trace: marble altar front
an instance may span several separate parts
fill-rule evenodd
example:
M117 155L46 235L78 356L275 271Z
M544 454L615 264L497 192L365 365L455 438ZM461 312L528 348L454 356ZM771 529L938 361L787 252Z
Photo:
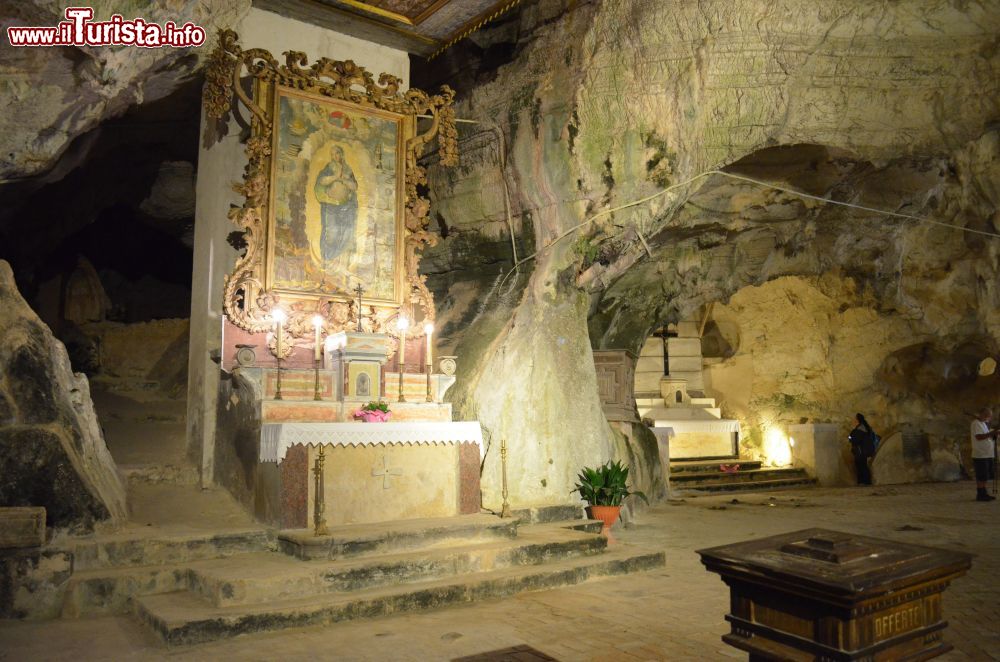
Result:
M263 425L259 462L276 464L281 486L282 525L286 528L304 528L312 524L315 505L315 482L310 470L315 467L320 446L324 451L323 503L326 522L331 525L375 522L424 517L440 517L479 513L479 469L482 452L482 433L478 422L392 422L386 423L284 423Z

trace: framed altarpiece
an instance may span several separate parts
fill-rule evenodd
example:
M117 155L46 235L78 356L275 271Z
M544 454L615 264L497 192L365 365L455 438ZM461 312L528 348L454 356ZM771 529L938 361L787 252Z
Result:
M457 136L452 105L454 94L446 85L437 96L414 89L400 91L401 80L384 72L378 79L352 61L321 59L309 66L305 53L286 51L283 65L264 49L241 49L235 32L223 31L208 63L204 101L207 116L220 120L238 112L249 126L244 180L235 187L245 200L230 211L230 218L242 232L245 249L224 283L224 310L229 320L249 333L267 332L274 327L272 312L279 306L287 317L284 328L293 341L282 344L282 354L290 353L295 339L308 340L314 334L314 316L321 316L325 334L361 328L372 333L389 332L400 312L433 322L434 300L417 268L422 249L437 239L427 230L429 202L419 193L427 175L418 161L428 143L436 137L442 165L457 164ZM425 118L424 130L418 131L418 118ZM360 309L355 291L363 288ZM268 347L277 352L272 336ZM412 335L422 334L419 324Z

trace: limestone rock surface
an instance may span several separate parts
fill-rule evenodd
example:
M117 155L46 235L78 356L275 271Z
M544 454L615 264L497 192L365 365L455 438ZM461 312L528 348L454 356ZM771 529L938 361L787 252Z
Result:
M189 21L204 28L210 39L204 46L197 48L142 48L123 46L101 47L5 48L0 68L0 95L5 101L6 110L0 124L0 179L15 179L40 173L48 169L76 137L96 127L102 120L122 114L133 104L157 100L170 92L182 81L189 77L211 50L211 40L219 26L231 25L250 9L250 0L208 0L197 2L168 1L155 3L113 0L100 0L86 5L94 9L94 20L108 20L115 12L130 20L139 16L149 23L163 24L172 20L178 27ZM0 4L0 22L5 26L54 26L64 18L65 3L48 0L27 0Z
M0 259L0 504L7 506L42 506L47 509L47 526L82 531L90 530L97 521L123 522L127 517L125 488L104 440L91 400L88 381L84 375L73 373L66 350L21 298L8 263Z
M1000 7L990 2L849 1L833 3L750 0L688 0L670 3L625 0L601 3L534 2L519 13L512 62L479 77L457 112L481 125L463 129L460 167L430 171L434 216L445 238L424 260L423 269L438 298L446 353L459 354L463 372L451 395L461 416L481 419L494 441L505 437L515 462L524 457L531 469L512 472L512 499L543 503L565 500L574 471L621 454L595 403L596 377L586 346L637 350L653 327L696 317L708 305L787 276L802 279L795 287L818 290L799 308L785 306L782 292L764 291L747 327L736 319L744 353L732 360L758 381L728 400L736 413L761 421L760 403L780 397L782 422L849 417L861 402L891 426L928 417L943 430L961 422L957 396L944 402L889 388L880 371L892 353L930 341L943 355L976 342L982 352L996 352L1000 331L997 261L1000 239L943 225L996 234L1000 230L996 119L1000 116ZM485 506L498 502L499 461L487 453L483 477ZM933 219L939 225L824 204L829 199ZM719 169L812 194L813 200L715 173Z

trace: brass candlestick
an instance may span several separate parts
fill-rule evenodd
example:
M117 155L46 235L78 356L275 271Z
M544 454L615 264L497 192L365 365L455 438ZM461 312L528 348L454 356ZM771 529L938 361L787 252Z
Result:
M314 362L315 375L314 390L314 401L321 401L322 399L321 395L320 380L320 360L316 359Z
M505 439L501 440L501 446L500 450L502 467L502 496L503 500L500 518L507 518L512 516L508 499L507 461L507 451Z
M315 485L314 486L314 536L321 536L329 535L324 515L325 511L324 484L324 465L325 461L324 450L324 446L320 444L318 456L313 469Z
M276 390L274 398L276 400L282 400L281 385L282 368L281 367L281 359L280 355L276 357Z
M406 331L410 321L405 317L400 317L397 322L397 327L400 333L399 349L398 353L399 375L399 387L398 402L406 402L404 391L405 356L406 342Z
M403 365L401 362L400 366L399 377L399 393L397 401L400 402L406 402L404 391L404 380Z

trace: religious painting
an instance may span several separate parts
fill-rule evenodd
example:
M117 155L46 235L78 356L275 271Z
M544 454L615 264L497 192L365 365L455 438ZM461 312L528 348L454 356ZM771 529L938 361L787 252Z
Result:
M287 51L281 61L262 49L242 49L236 32L222 31L207 68L203 100L207 118L205 140L219 140L225 122L251 127L245 143L247 162L242 182L235 187L244 199L227 214L240 232L244 243L231 271L223 280L223 307L228 321L251 334L264 333L270 352L287 356L293 346L312 346L318 328L322 336L355 329L380 334L395 332L397 318L403 314L433 322L436 305L417 264L424 248L437 242L428 225L429 202L420 192L427 173L420 161L435 140L441 166L457 166L457 139L452 90L443 85L438 95L404 87L402 79L385 72L376 76L354 62L320 58L311 64L305 52ZM279 347L274 330L280 316L284 342ZM373 378L368 387L375 394L379 382Z
M403 116L278 87L275 94L273 151L267 274L267 287L277 292L314 294L329 297L346 297L360 283L370 300L398 303L401 289L403 182L402 144Z

